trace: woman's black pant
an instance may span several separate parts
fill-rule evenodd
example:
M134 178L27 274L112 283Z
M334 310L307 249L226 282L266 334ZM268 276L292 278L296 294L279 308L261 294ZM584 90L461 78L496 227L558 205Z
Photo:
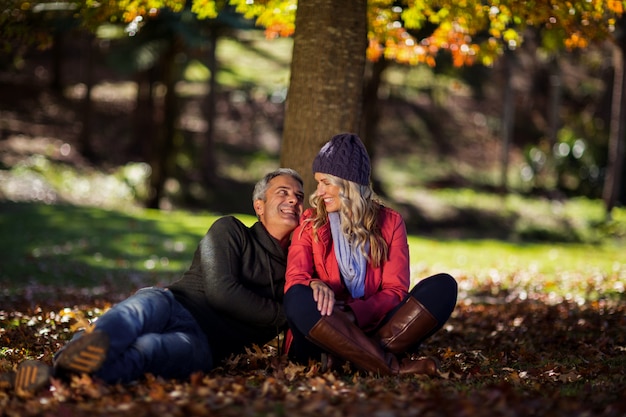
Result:
M284 308L293 337L289 352L290 357L299 362L305 363L311 358L317 359L322 351L305 337L312 328L322 317L313 298L312 290L309 286L301 285L295 285L288 290L284 297ZM458 286L456 280L448 274L442 273L423 279L414 286L406 297L413 296L434 316L438 325L413 346L410 350L415 351L423 341L442 328L454 309L457 300ZM403 303L399 303L397 307L388 312L384 320L380 323L380 327L391 318Z

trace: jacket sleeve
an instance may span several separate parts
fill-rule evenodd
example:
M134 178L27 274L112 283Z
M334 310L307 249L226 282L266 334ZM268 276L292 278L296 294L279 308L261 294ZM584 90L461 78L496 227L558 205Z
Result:
M400 303L408 291L410 283L410 263L406 227L404 222L399 214L395 213L387 217L381 229L388 244L388 260L379 268L374 270L374 277L378 276L379 286L371 289L372 294L362 299L354 299L348 305L354 313L358 324L363 330L368 331L375 329L383 319L387 313Z
M256 273L253 271L243 271L252 264L262 266L255 271L260 275L266 276L252 277L268 283L275 271L270 270L269 255L260 253L254 254L260 259L248 260L242 259L246 252L245 248L249 243L243 229L244 225L236 224L224 217L214 223L202 240L199 247L205 292L205 296L212 307L229 317L252 325L271 326L282 326L287 323L280 301L274 299L270 288L265 291L258 289L252 290L250 282L246 286L244 274Z
M285 278L285 293L292 286L300 284L308 286L313 278L314 268L312 241L312 226L310 222L301 222L299 226L294 230L289 248L287 260L287 266Z

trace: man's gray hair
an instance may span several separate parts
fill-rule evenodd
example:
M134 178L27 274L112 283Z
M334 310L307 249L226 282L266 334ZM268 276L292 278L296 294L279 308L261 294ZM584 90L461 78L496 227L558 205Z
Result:
M290 168L280 168L267 174L260 180L256 184L252 196L252 201L261 200L265 201L267 189L269 188L269 184L271 180L278 176L285 175L291 176L294 179L299 182L300 185L303 186L303 180L298 172Z

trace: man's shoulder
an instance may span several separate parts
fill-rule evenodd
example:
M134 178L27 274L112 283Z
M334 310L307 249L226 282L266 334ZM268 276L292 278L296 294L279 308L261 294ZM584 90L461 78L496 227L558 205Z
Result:
M223 216L217 219L211 226L209 230L212 233L218 233L229 234L236 233L238 234L249 230L249 228L239 219L231 215Z

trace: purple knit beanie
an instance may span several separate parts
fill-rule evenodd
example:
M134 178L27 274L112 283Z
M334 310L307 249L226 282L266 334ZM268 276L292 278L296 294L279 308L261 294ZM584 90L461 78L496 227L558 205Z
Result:
M361 140L356 134L350 133L342 133L335 136L323 146L314 160L312 167L313 173L319 172L328 174L363 185L369 185L370 181L370 173L371 169L369 156Z

